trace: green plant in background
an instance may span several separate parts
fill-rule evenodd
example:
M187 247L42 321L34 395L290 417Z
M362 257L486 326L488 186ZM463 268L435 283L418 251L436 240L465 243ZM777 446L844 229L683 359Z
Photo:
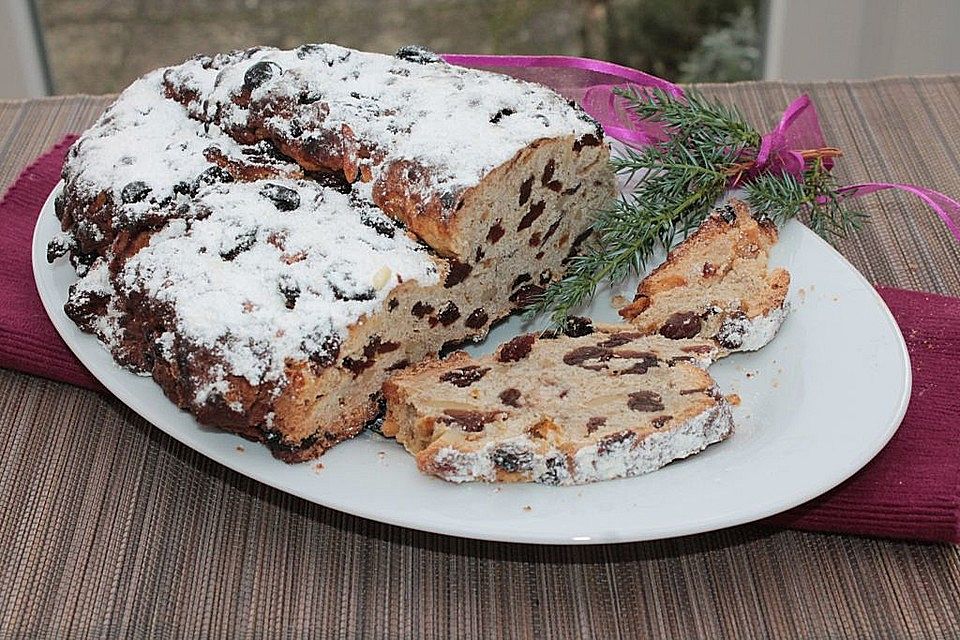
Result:
M757 22L762 2L758 0L599 0L606 7L606 41L586 51L586 55L609 59L671 80L726 81L759 78L760 34ZM747 69L744 60L751 62Z
M727 20L727 24L721 28L709 31L702 39L697 47L681 65L679 80L683 82L729 82L756 79L761 76L761 38L752 6L743 6L739 13Z

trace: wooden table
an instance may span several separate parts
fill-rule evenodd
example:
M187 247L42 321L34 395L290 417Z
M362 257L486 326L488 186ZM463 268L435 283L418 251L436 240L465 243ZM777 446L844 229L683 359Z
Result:
M0 636L35 637L406 637L415 638L840 637L956 637L960 632L960 550L953 547L784 531L753 524L686 538L647 543L571 548L484 543L410 531L338 513L273 490L210 462L143 421L113 398L0 369ZM754 83L705 87L709 92L737 104L758 127L771 126L790 99L807 90L819 105L828 141L846 151L838 172L843 182L879 179L930 185L960 195L960 76L809 85ZM862 200L873 222L839 248L872 282L960 296L960 250L933 214L908 197L888 193ZM68 132L85 129L110 100L102 97L68 97L0 104L0 189L5 188L28 162Z

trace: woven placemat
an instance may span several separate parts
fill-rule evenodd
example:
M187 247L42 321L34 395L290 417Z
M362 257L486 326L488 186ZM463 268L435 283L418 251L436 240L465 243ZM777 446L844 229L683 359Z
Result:
M756 525L674 540L610 546L572 548L513 545L455 539L386 526L319 507L258 484L209 461L150 426L117 401L87 391L7 371L0 375L0 637L116 637L121 636L506 638L747 637L950 637L960 630L960 550L954 547L898 543L852 537L775 531ZM738 104L757 126L771 126L790 99L807 90L819 105L828 142L847 151L838 171L841 181L889 180L925 184L960 195L960 77L809 85L758 83L705 87L709 93ZM909 197L886 192L861 200L872 212L870 226L840 244L841 251L874 283L960 296L960 251L933 214ZM87 127L110 99L95 97L70 97L27 102L0 102L0 189L4 189L26 164L67 132Z

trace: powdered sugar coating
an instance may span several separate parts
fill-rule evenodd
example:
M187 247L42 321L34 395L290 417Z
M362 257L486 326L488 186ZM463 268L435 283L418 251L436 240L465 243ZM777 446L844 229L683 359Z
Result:
M356 51L324 43L287 50L261 48L240 54L191 61L168 71L167 78L175 86L197 96L189 106L193 112L201 111L204 120L219 123L225 130L244 129L251 121L251 104L255 105L266 128L304 144L328 131L339 135L348 126L357 144L372 151L375 158L367 162L376 180L378 168L396 160L413 161L429 169L434 189L454 191L477 184L487 172L512 158L518 151L537 139L572 135L596 134L598 125L549 88L497 74L436 62L412 62L394 56ZM251 68L256 67L264 71L251 86ZM236 97L249 94L249 105Z
M772 309L766 313L751 318L744 315L731 315L725 319L718 332L717 337L721 344L728 345L732 351L754 351L758 350L770 342L775 336L790 310L789 304L785 302L783 306Z
M251 149L243 147L217 129L190 118L185 108L175 101L163 99L162 70L156 70L135 81L73 145L64 169L64 178L75 193L90 198L105 192L117 208L116 215L125 218L126 225L147 215L162 216L190 199L183 191L183 185L192 185L200 174L214 166L205 156L205 150L215 147L227 158L244 158ZM142 183L147 193L135 203L124 197L124 188L135 183ZM292 172L295 167L292 163L270 160Z
M298 195L299 207L284 211L262 193L265 182L212 185L199 195L193 219L174 219L151 237L149 244L127 261L117 279L125 294L140 291L175 310L177 333L193 344L211 349L225 367L216 377L222 381L223 374L242 376L254 385L282 379L286 362L306 360L320 349L345 338L348 327L381 307L389 292L401 282L414 280L428 286L438 281L437 265L425 250L378 211L352 201L350 197L307 181L275 180L268 183L291 190ZM365 222L359 211L394 231L385 236Z

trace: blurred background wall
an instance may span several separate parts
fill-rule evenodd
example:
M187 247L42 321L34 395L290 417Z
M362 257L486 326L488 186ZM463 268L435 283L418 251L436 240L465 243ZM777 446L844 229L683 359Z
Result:
M588 56L612 60L680 82L726 82L766 77L799 80L872 77L881 75L960 72L960 0L0 0L0 97L54 93L116 93L140 74L162 65L176 63L198 52L216 52L262 44L290 47L306 42L334 42L361 49L389 52L412 42L443 52L500 53L550 53Z

